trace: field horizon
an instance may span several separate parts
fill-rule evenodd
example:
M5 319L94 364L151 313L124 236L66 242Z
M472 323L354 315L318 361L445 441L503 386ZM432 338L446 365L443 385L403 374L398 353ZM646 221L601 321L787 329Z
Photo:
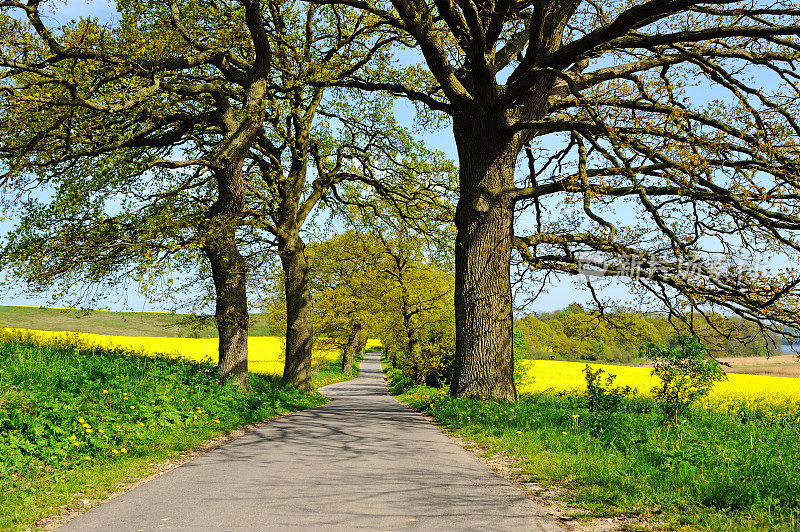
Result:
M59 332L77 332L121 336L152 336L176 338L216 338L218 334L215 326L211 323L190 319L196 316L191 314L153 311L125 311L74 309L57 307L10 305L0 305L0 327L41 330ZM284 336L269 329L261 313L250 314L251 321L250 336Z

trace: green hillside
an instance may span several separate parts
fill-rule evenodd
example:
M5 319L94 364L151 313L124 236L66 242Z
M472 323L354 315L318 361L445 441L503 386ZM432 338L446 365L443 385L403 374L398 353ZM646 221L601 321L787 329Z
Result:
M76 331L99 334L135 336L192 337L217 337L217 332L213 323L203 324L189 322L190 315L160 312L97 311L87 312L82 310L0 305L0 326L55 331ZM267 336L272 334L261 314L253 314L251 318L252 325L250 335Z

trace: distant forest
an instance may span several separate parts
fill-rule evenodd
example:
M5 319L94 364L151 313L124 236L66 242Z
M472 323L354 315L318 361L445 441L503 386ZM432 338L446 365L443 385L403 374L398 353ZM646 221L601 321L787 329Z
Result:
M674 327L664 315L629 312L605 313L587 312L580 304L574 303L562 310L531 315L514 321L514 352L516 358L576 360L588 360L602 362L634 362L638 357L641 346L649 342L669 344L680 334L690 334L688 328ZM711 315L711 326L703 320L701 325L695 324L695 333L715 357L732 357L763 356L780 353L784 340L778 335L760 332L756 325L740 319Z

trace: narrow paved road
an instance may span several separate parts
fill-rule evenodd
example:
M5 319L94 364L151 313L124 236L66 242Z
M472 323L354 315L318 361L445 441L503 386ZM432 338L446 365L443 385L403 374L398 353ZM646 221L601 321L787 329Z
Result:
M61 530L130 531L167 529L198 530L387 530L410 529L441 530L561 530L554 521L537 513L536 507L515 488L438 431L436 427L387 394L377 354L369 354L362 363L360 376L352 381L330 385L322 391L334 400L321 407L284 417L158 477L65 524Z

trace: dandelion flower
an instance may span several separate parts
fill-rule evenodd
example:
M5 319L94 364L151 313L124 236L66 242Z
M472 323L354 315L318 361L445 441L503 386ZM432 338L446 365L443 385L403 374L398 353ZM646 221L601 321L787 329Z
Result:
M128 452L126 448L124 448L124 447L120 449L120 452L124 454Z
M70 436L70 440L76 440L76 436L74 434Z
M78 419L78 422L82 424L85 423L85 419L81 417L81 418Z

